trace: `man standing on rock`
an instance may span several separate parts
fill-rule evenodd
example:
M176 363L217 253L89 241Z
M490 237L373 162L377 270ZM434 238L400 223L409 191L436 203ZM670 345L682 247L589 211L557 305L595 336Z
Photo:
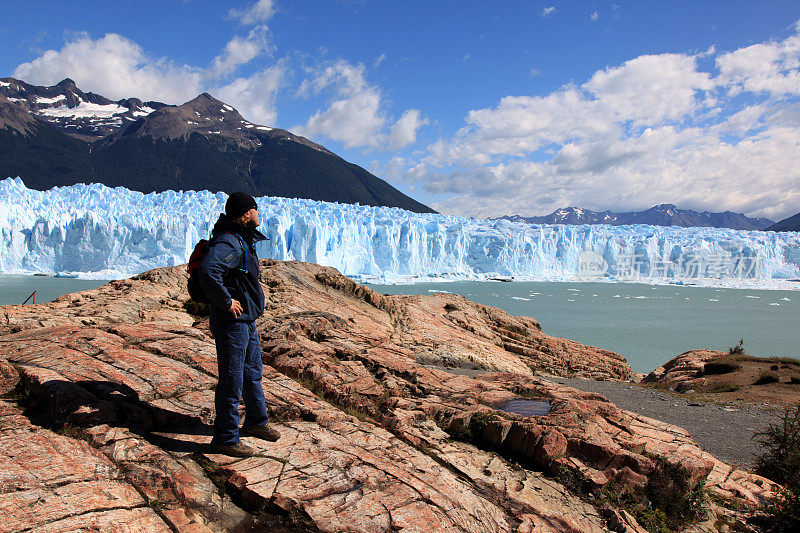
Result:
M234 192L226 202L225 213L221 214L212 231L209 250L200 267L199 280L205 294L210 301L210 329L215 340L218 362L219 380L215 393L215 405L216 413L212 446L216 452L242 457L252 455L254 450L240 441L238 402L243 398L246 414L241 433L272 441L281 437L275 429L267 426L268 416L262 386L262 365L260 339L254 321L264 313L265 298L259 282L259 266L254 244L266 238L256 229L259 224L258 208L254 198L246 193Z

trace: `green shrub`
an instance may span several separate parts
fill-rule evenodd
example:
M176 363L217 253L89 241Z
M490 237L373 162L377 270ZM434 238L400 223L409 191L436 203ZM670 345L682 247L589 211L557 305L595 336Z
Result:
M744 355L745 353L744 349L743 348L743 339L740 339L738 343L733 347L729 347L729 354L734 355Z
M662 460L657 462L656 467L648 476L647 495L649 500L655 508L662 509L672 524L676 526L698 521L706 518L706 512L703 508L703 503L705 499L705 486L702 482L691 489L686 471L679 465L670 464Z
M709 392L715 393L734 392L740 389L740 386L728 383L721 383Z
M780 533L793 533L800 530L800 491L796 490L790 490L785 488L779 492L779 496L772 501L768 510L772 518L771 530Z
M778 375L772 372L762 372L759 378L755 381L754 385L760 385L779 382L779 379Z
M756 472L790 488L800 488L800 403L794 407L785 410L780 420L774 424L770 424L767 428L756 434L757 441L764 447L764 451L757 459Z
M771 530L778 532L800 531L800 403L794 407L786 409L778 422L770 425L755 436L765 449L757 459L756 472L785 486L781 493L771 503L767 511L771 518Z

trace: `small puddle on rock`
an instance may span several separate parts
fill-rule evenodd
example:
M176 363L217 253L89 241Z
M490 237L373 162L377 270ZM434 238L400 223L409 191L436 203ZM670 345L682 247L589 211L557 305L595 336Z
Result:
M547 401L542 401L522 399L518 399L516 400L511 400L498 408L502 411L517 414L524 416L540 416L547 415L551 409L551 404Z

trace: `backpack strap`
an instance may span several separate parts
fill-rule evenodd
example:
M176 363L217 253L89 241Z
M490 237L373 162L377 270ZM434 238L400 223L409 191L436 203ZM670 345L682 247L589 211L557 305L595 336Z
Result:
M244 242L241 236L234 232L225 232L218 235L230 234L235 236L242 246L244 254L243 259L240 265L236 270L239 272L248 273L248 259L247 261L248 252L247 247Z
M236 236L242 246L244 252L242 266L240 266L238 270L246 273L248 270L248 252L247 247L244 242L241 236L236 233L231 233Z

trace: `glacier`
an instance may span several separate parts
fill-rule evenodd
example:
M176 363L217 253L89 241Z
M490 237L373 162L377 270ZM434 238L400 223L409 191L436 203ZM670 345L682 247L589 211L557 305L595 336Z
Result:
M790 281L800 278L800 234L709 228L585 225L532 225L501 220L479 220L439 214L418 214L395 208L365 206L273 197L258 198L262 232L269 238L256 246L260 258L306 261L334 267L346 275L362 281L391 283L423 280L466 279L505 279L567 281L627 281L800 289L800 283ZM175 191L148 194L96 184L81 184L42 191L28 189L19 177L0 180L0 273L80 273L82 277L126 277L155 267L185 264L197 241L208 236L228 197L223 193Z

